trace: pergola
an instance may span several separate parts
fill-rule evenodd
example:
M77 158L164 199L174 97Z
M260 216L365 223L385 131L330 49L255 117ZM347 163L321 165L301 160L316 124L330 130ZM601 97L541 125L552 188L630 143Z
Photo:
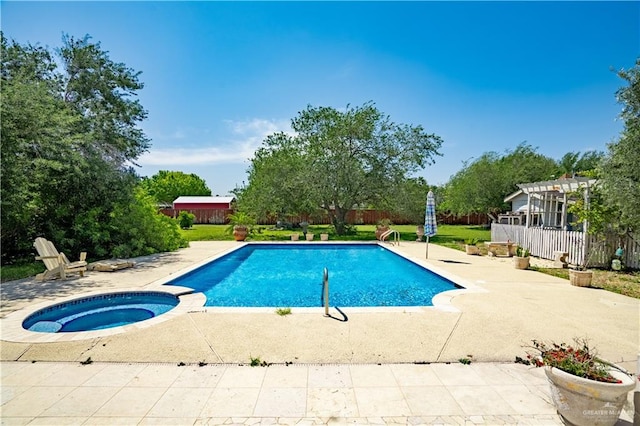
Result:
M566 229L567 223L567 212L568 194L584 188L585 205L589 206L590 189L597 183L597 179L584 177L575 177L571 178L566 178L550 181L545 181L521 184L516 185L528 196L526 218L526 227L530 227L533 214L540 215L540 223L547 227ZM533 213L534 205L533 200L538 199L538 213ZM586 232L587 224L584 223L584 228Z

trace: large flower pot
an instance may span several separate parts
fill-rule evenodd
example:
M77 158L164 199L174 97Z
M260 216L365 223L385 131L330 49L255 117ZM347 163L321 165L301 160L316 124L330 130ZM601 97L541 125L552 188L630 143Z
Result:
M380 240L381 237L383 233L384 233L390 229L388 226L378 226L375 231L375 235L377 240Z
M592 271L569 270L569 276L571 285L582 287L587 287L591 285L592 277Z
M576 376L555 368L547 366L545 372L550 384L552 398L558 412L563 419L572 424L582 426L599 426L614 425L617 421L627 398L627 393L635 388L635 380L626 374L613 368L609 371L614 377L622 381L622 383L605 383Z
M233 231L233 235L236 241L244 241L248 235L248 231L247 227L243 226L234 226Z
M320 236L321 241L328 241L329 239L329 234L325 233L321 233Z
M295 233L296 234L291 234L291 240L294 241L298 241L299 239L299 234Z
M312 233L307 233L306 236L306 240L309 241L313 241L314 237L314 234Z
M520 269L523 270L528 268L530 263L530 256L522 257L515 256L514 258L513 256L514 261L514 265L516 269Z

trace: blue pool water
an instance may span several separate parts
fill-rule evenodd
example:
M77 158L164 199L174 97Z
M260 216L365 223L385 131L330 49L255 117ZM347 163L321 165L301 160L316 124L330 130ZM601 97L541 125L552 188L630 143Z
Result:
M302 244L249 244L168 283L191 288L206 295L206 306L245 307L320 307L324 267L329 270L330 305L341 307L404 306L431 306L433 296L441 292L458 288L454 283L380 246L371 244L324 244L320 245Z
M23 328L31 331L52 333L97 330L125 325L145 320L162 314L174 308L179 303L179 299L172 294L161 292L127 292L125 293L114 293L88 297L54 305L38 311L26 318L23 322Z

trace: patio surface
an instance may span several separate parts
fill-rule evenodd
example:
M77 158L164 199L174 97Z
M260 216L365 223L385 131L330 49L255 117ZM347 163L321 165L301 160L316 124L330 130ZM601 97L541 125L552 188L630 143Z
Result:
M30 342L35 334L15 329L28 310L72 296L118 289L154 289L175 274L238 245L233 242L194 242L189 249L136 259L136 268L109 273L92 271L83 278L42 283L26 280L3 283L0 310L2 401L0 412L3 424L231 424L283 423L323 424L327 423L388 424L560 424L549 397L543 370L512 363L516 355L522 356L531 339L571 342L574 337L586 337L602 356L636 373L640 334L640 301L602 290L574 287L564 280L528 270L515 270L510 258L469 256L458 251L429 244L429 259L425 259L425 243L402 242L398 251L469 289L436 296L434 307L381 309L340 307L343 314L332 307L332 318L324 318L322 308L293 309L292 315L278 317L272 309L204 309L198 296L185 296L191 305L183 312L146 327L129 327L126 333L107 332L89 339L50 334L38 343ZM633 407L629 401L619 423L632 420ZM273 365L266 367L247 367L252 357ZM471 366L458 363L460 357L472 359ZM89 358L94 362L88 366L79 364Z

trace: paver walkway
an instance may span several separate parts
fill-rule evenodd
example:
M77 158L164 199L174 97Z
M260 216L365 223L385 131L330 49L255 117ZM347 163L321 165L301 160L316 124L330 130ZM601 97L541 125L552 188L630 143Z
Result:
M76 363L47 363L2 362L2 424L110 424L176 424L180 425L219 424L441 424L517 424L556 425L561 423L550 400L548 386L542 370L515 364L470 364L301 365L258 367L218 365L120 364L98 363L83 365Z

